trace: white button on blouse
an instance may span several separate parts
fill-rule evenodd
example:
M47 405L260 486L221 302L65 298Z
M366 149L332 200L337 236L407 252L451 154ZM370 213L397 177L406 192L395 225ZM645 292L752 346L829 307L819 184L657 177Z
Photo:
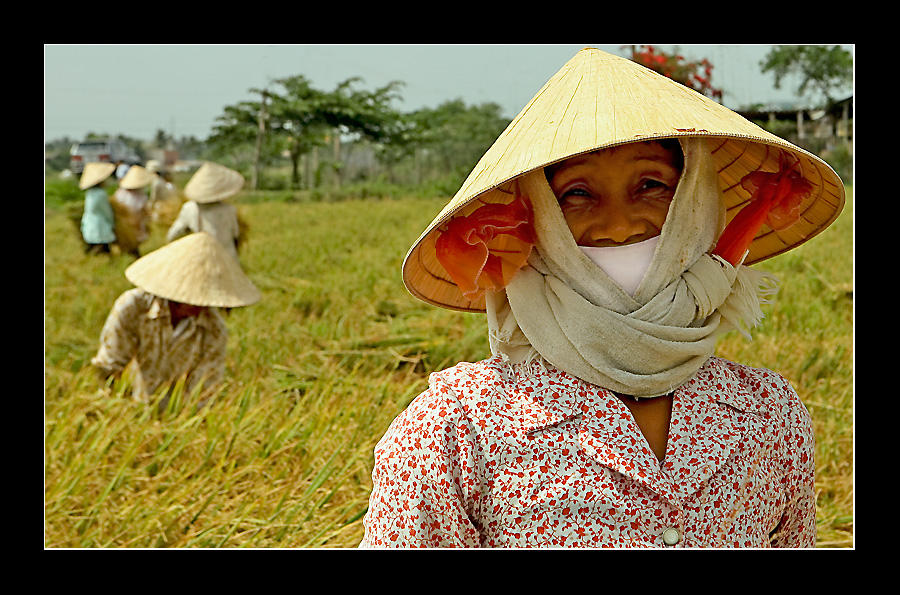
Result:
M679 542L681 537L680 533L677 529L673 528L668 528L663 532L662 537L665 544L670 546L675 545Z

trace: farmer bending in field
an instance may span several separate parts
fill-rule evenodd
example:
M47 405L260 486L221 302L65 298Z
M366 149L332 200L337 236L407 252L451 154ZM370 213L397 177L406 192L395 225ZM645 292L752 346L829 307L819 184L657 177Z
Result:
M238 172L213 162L205 162L185 185L184 194L189 200L183 204L177 217L167 232L167 241L171 242L188 234L200 231L206 231L212 234L234 258L238 260L238 247L245 238L236 206L225 200L236 195L244 185L244 177Z
M116 241L114 212L104 185L115 170L115 164L97 162L86 163L79 182L79 188L86 191L83 211L80 223L80 227L87 254L111 253L110 245Z
M147 187L154 181L156 175L139 165L131 165L121 180L110 202L116 214L116 232L118 245L122 251L136 257L140 257L139 246L149 238L148 221L149 216Z
M631 61L587 47L553 77L490 148L454 198L414 244L404 262L403 277L412 294L435 306L486 313L492 357L432 374L429 385L392 424L377 446L363 547L812 547L817 535L811 417L788 382L776 373L714 358L717 336L734 328L745 334L762 319L760 303L774 293L775 279L745 266L796 247L834 221L844 202L843 183L824 161L770 134L717 103Z
M168 400L168 392L178 379L185 378L185 391L189 392L198 386L208 390L219 384L224 375L227 329L218 309L250 305L261 299L259 292L237 263L211 235L201 231L167 245L137 260L125 270L125 276L137 287L123 293L116 301L102 331L99 350L91 362L104 377L117 376L134 361L133 397L144 402L160 389L167 391L160 403L163 408Z

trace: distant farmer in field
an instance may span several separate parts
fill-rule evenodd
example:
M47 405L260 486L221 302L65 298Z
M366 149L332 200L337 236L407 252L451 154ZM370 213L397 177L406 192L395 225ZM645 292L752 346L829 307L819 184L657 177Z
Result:
M79 184L79 188L86 191L83 211L80 224L80 229L86 248L86 252L90 254L105 253L110 254L110 245L116 241L114 212L110 204L109 196L104 188L105 183L115 170L115 164L92 162L85 165Z
M146 165L146 169L155 176L149 187L149 201L151 205L159 201L164 201L177 194L177 190L171 182L168 172L159 160L149 160Z
M191 233L207 231L221 243L232 257L238 260L238 248L245 236L236 206L225 200L237 194L243 186L244 178L240 173L224 166L206 161L191 178L185 186L184 193L187 199L167 234L167 241L172 241Z
M120 181L117 189L112 198L112 205L116 215L117 226L116 231L119 246L123 252L139 257L139 246L149 238L148 225L149 212L148 203L148 188L156 176L140 165L132 165Z
M630 60L587 47L567 63L541 90L486 153L457 194L413 245L403 265L404 281L413 295L437 307L486 313L492 357L432 374L428 388L395 420L377 446L363 547L813 547L816 536L814 441L809 414L788 382L776 373L715 358L716 337L732 329L745 334L762 319L761 303L774 294L776 280L747 266L802 244L833 222L844 204L843 182L823 160L759 128L723 106Z
M102 330L99 350L91 362L105 377L118 376L133 362L133 397L146 403L154 393L164 388L169 389L182 377L186 379L185 392L200 386L206 390L219 384L223 379L227 338L227 329L218 309L251 305L260 299L259 292L237 263L211 235L201 232L164 246L137 260L125 270L125 276L137 287L123 293L116 301Z
M164 224L167 229L180 209L184 201L178 189L172 181L169 171L157 160L149 160L146 169L155 175L155 180L150 184L149 199L150 221L154 224Z

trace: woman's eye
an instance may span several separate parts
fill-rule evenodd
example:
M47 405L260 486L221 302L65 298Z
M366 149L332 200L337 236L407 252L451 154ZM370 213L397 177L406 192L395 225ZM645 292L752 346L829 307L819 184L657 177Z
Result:
M662 189L668 189L668 185L658 180L649 179L645 181L641 188L641 189L645 190Z
M591 201L591 196L585 189L579 188L569 190L565 191L559 196L558 200L560 204L572 206L585 204Z
M573 188L563 192L562 197L563 198L570 196L587 196L588 194L586 190L582 188Z

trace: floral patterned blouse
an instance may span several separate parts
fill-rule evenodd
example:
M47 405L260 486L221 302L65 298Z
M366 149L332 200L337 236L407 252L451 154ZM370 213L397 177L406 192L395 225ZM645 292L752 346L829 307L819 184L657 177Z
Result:
M177 380L183 373L187 375L185 390L190 391L202 380L205 386L212 386L220 382L223 377L227 342L227 329L221 316L215 308L206 308L199 315L182 319L173 329L167 300L136 288L124 292L116 301L103 327L98 351L91 363L109 375L122 371L134 359L139 373L135 374L133 395L136 399L145 401L164 383Z
M462 363L431 376L429 388L398 416L376 447L372 494L364 523L363 548L376 547L813 547L816 540L813 444L810 415L786 380L775 373L712 357L693 378L675 391L666 452L662 462L654 455L626 405L610 392L582 381L540 361L522 373L497 357L477 363Z

